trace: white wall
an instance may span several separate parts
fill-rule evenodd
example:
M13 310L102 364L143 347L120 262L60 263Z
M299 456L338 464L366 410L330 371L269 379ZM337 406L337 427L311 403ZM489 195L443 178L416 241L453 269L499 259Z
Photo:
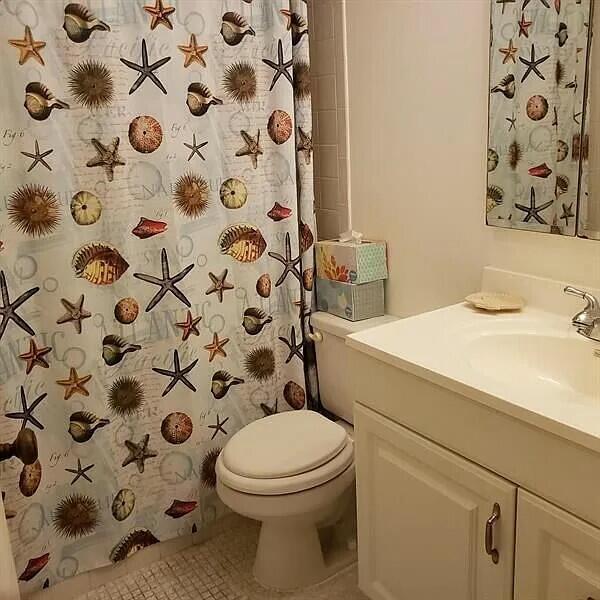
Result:
M596 288L600 287L600 241L564 237L509 230L493 230L489 228L487 234L488 263L498 267L555 279L578 285Z
M600 243L526 232L497 230L483 226L486 169L489 19L489 0L346 0L346 24L349 102L352 226L370 237L389 241L390 277L387 288L388 313L403 315L413 314L460 300L464 295L478 289L482 266L489 265L600 287Z

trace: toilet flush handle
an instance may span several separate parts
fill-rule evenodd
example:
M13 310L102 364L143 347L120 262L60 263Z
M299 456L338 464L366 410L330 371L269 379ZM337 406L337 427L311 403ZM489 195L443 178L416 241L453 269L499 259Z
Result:
M321 332L317 330L315 330L315 331L308 334L308 338L315 343L319 343L323 341L323 336Z

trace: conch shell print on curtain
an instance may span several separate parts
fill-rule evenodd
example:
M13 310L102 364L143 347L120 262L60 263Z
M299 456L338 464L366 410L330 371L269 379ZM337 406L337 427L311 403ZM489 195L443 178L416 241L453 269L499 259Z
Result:
M0 441L26 440L40 456L29 465L14 457L4 462L0 476L15 561L23 592L30 593L91 569L125 559L140 548L199 530L221 516L222 509L215 492L215 461L228 438L246 424L271 412L315 406L316 390L305 382L303 334L311 304L313 220L312 131L309 78L307 5L303 0L86 0L81 2L12 0L0 2L0 30L5 44L0 59L5 84L0 87L0 172L3 198L0 220Z

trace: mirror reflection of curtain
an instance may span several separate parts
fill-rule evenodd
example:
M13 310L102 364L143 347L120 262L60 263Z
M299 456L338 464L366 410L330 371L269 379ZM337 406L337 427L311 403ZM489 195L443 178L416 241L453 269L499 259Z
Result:
M600 40L597 36L593 36L589 61L589 71L586 128L584 139L589 150L589 161L587 154L584 154L583 173L580 201L580 211L578 235L587 238L600 240L600 101L600 73L598 68L593 69L594 61L600 60ZM591 19L592 25L598 26L600 18L597 6Z
M538 231L571 236L576 234L576 217L579 182L579 157L582 147L581 129L583 116L590 8L589 0L492 0L492 37L490 53L490 112L488 158L488 181L486 207L488 225Z

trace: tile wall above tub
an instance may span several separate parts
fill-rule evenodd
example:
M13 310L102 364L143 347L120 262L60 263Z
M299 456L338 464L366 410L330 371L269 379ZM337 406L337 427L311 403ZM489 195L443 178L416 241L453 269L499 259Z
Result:
M348 145L346 131L347 102L346 97L345 32L345 19L344 0L320 0L309 3L309 11L311 34L311 66L313 117L313 134L315 178L315 206L319 239L331 238L348 229L349 217L348 168Z

